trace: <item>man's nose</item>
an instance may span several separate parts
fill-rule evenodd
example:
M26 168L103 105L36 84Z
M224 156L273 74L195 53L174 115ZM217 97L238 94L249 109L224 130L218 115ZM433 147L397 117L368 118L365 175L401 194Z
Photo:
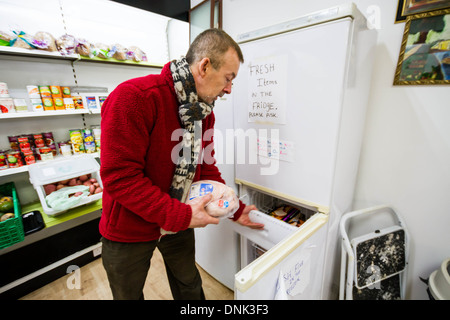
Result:
M228 94L231 94L232 86L233 85L231 81L227 86L224 87L223 91Z

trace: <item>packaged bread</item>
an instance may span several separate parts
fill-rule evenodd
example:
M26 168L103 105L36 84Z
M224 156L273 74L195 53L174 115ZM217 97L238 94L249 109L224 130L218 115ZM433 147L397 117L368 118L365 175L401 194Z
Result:
M105 59L108 58L108 53L110 50L109 46L105 44L101 43L97 43L93 46L92 51L93 56L94 56Z
M34 48L32 44L32 40L33 40L31 36L23 31L13 31L14 35L12 40L10 41L10 45L14 47L30 49Z
M63 55L70 55L74 53L75 51L76 46L77 42L76 38L73 36L68 34L64 34L56 40L56 42L57 50Z
M126 60L127 60L127 49L123 46L120 44L114 44L108 54L108 57L111 57L121 61Z
M35 34L33 38L32 43L35 48L43 50L52 51L52 52L57 51L56 42L56 40L50 33L46 32L40 31Z
M9 34L2 31L0 31L0 45L3 46L9 46L11 41L13 37Z
M239 201L233 189L219 182L208 180L202 180L192 184L185 204L194 204L199 201L200 197L204 196L208 194L212 194L212 198L205 207L206 212L210 215L217 218L228 218L234 215L234 213L239 209Z
M77 41L75 52L78 54L80 54L82 56L91 57L91 45L87 40L78 38Z
M132 46L128 48L127 54L127 58L128 60L132 60L136 62L147 61L147 58L145 52L144 52L139 48L136 46Z

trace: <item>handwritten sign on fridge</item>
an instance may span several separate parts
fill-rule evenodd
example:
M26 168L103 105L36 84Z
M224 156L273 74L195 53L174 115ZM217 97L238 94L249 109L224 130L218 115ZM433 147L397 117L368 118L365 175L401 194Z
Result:
M249 87L248 94L248 122L258 122L286 124L287 68L287 55L277 55L275 56L261 57L250 61L247 71L248 73L248 83Z

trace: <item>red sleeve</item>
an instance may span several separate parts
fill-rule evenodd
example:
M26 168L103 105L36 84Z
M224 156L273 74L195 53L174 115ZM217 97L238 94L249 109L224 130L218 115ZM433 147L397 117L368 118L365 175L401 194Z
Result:
M187 229L191 219L192 212L190 206L186 205L171 197L157 186L153 185L152 181L144 174L147 152L152 129L155 109L151 99L144 99L141 91L132 84L125 83L118 86L108 97L104 104L101 123L102 132L101 159L101 176L105 191L116 201L121 205L149 222L156 223L165 230L176 232Z
M211 180L219 182L226 184L225 180L221 176L221 174L216 164L214 145L214 130L215 118L214 113L210 113L212 114L206 119L205 124L208 128L204 132L203 138L204 144L203 159L202 163L201 168L200 180ZM238 210L231 219L235 221L240 217L245 206L243 202L239 200L240 205Z

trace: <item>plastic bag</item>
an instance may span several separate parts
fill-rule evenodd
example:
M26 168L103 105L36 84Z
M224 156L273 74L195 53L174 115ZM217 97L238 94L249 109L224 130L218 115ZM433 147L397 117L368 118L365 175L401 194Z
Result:
M205 207L206 212L213 217L222 218L228 218L234 215L234 213L239 209L239 200L233 189L219 182L208 180L202 180L192 184L185 204L194 204L200 197L212 193L212 199Z
M61 54L62 55L70 55L74 53L76 48L77 42L76 38L74 36L67 34L65 34L56 40L56 45L58 50Z
M45 197L46 202L49 207L56 211L63 211L71 208L79 204L83 199L89 195L89 187L84 185L78 185L71 187L65 187L59 190L53 192ZM82 193L76 196L69 196L76 193Z
M56 43L56 39L49 33L40 31L35 34L32 41L32 45L36 48L38 49L45 50L53 52L53 51L57 51Z

